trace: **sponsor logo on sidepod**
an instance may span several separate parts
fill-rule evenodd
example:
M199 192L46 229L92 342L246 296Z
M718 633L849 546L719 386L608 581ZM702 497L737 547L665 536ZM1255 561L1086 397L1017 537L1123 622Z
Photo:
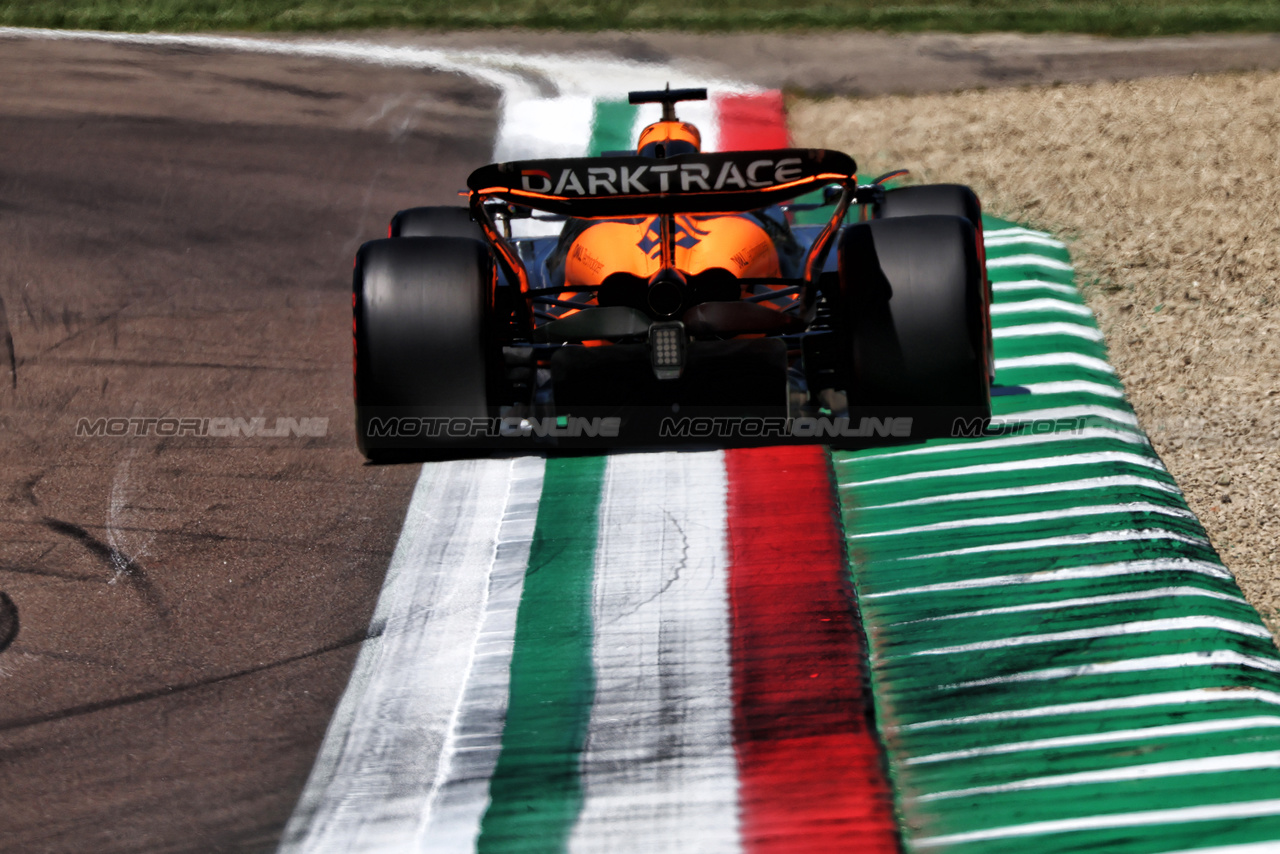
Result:
M778 160L762 159L722 162L714 178L712 165L702 163L668 164L612 167L607 166L563 168L555 178L545 170L522 170L521 177L523 190L560 196L571 194L579 196L622 195L635 193L719 191L729 189L743 190L768 187L805 177L801 159L792 157Z

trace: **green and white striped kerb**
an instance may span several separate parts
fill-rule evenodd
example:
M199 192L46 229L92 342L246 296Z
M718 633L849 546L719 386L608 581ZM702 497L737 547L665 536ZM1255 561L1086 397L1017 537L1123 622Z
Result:
M985 223L993 306L998 392L994 405L998 421L1025 427L1006 436L929 442L909 449L834 454L851 564L870 644L874 691L909 850L977 854L1100 851L1134 854L1181 851L1280 851L1280 666L1270 634L1240 593L1125 402L1091 314L1077 293L1066 248L1047 235L988 218Z

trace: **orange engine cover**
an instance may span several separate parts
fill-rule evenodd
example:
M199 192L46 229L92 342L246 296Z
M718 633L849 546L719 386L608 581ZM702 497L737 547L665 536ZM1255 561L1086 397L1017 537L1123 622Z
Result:
M778 257L772 239L751 216L734 214L711 216L676 215L673 224L676 268L686 275L693 275L712 268L723 268L739 278L780 277ZM566 284L579 286L599 285L611 273L625 272L647 279L661 268L660 224L657 217L648 217L639 222L603 221L589 227L571 245L565 264Z

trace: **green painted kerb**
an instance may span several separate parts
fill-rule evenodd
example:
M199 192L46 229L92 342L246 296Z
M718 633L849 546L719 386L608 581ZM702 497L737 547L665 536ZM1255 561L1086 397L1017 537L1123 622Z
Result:
M1085 851L1137 854L1263 844L1280 851L1280 664L1270 635L1244 599L1137 423L1106 360L1100 334L1073 286L1066 250L1044 236L989 218L985 223L994 296L997 417L1025 422L1011 433L833 454L856 592L869 638L873 687L909 851L960 854L1074 854Z
M601 101L595 102L588 156L597 156L610 151L631 151L635 146L636 140L631 137L639 109L623 101Z
M605 457L548 459L517 623L511 669L509 701L501 752L490 786L490 804L482 821L478 851L529 854L563 851L583 800L578 766L594 694L591 609L593 565L597 539L597 519Z

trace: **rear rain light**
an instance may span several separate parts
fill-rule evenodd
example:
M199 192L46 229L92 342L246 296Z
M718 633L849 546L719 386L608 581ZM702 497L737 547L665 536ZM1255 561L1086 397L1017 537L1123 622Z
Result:
M688 351L687 337L683 323L679 322L653 323L649 328L649 342L652 366L656 378L660 380L669 380L678 379L681 375L687 359Z

